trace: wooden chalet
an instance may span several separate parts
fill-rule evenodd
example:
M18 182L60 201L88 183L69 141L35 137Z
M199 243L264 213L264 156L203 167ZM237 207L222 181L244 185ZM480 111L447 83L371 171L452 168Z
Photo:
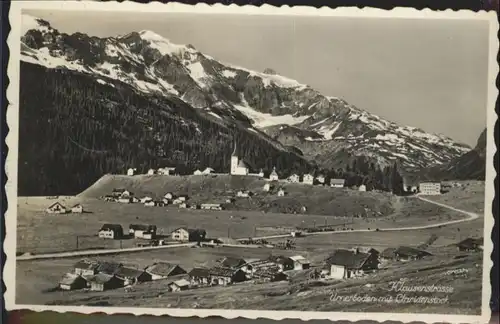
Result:
M360 252L356 249L354 250L338 249L328 257L325 261L328 267L329 273L327 274L330 278L341 279L346 279L363 275L363 274L374 271L378 269L379 263L378 256L374 254Z
M157 262L152 265L147 267L146 270L151 276L152 280L156 280L163 279L177 275L186 274L186 271L178 265L176 264L165 262Z
M59 282L59 288L62 290L73 290L82 289L87 287L87 282L81 275L73 273L66 273Z

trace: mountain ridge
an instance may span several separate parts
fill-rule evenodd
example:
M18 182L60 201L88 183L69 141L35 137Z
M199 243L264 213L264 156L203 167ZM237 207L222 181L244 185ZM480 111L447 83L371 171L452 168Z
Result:
M263 132L286 147L293 146L302 152L309 162L318 161L322 168L346 167L356 156L365 156L384 166L398 162L403 169L416 170L434 164L443 164L469 151L469 147L444 136L427 133L417 128L398 125L353 106L342 99L323 95L309 86L279 75L273 69L267 69L262 73L218 61L211 56L201 53L193 45L176 45L157 33L145 30L116 37L100 38L78 33L67 35L52 28L49 23L27 15L22 19L27 21L23 38L22 60L50 68L62 67L88 74L100 79L112 78L131 85L141 93L175 96L196 108L202 110L215 121L228 124L239 123L256 132Z

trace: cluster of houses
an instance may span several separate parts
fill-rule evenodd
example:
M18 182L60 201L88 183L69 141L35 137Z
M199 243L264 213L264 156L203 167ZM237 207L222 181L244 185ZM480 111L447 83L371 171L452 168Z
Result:
M77 204L69 208L65 206L59 202L54 203L48 207L44 210L48 213L55 214L78 213L82 213L84 212L83 207L81 204Z
M387 248L381 252L369 247L358 247L351 249L336 249L319 266L313 267L308 259L300 255L292 256L272 255L264 259L246 259L234 257L226 257L216 261L215 265L211 267L195 267L188 272L177 264L166 262L157 262L142 269L127 267L120 263L108 262L101 262L85 259L76 263L71 272L65 274L59 283L59 289L66 290L89 289L93 291L101 291L133 285L142 282L164 279L169 279L168 290L175 291L212 286L227 285L245 282L257 283L289 280L293 273L310 269L316 270L317 279L348 279L376 273L381 264L389 261L404 262L417 260L433 255L428 252L419 248L401 246L397 248ZM468 238L454 245L460 251L473 252L483 250L483 238ZM171 233L178 240L190 240L204 238L207 233L192 231L185 228L180 228ZM153 228L134 225L130 225L130 231L139 232L148 232Z
M141 203L148 207L163 207L169 205L175 205L181 208L183 208L213 210L223 210L224 208L223 204L219 203L190 204L188 195L175 195L171 192L167 192L161 199L155 199L149 196L145 196L140 198L136 197L132 192L122 188L115 188L110 195L107 195L100 197L106 201L124 203L128 204L133 203Z
M173 175L174 171L175 171L175 167L163 167L165 168L152 169L152 168L148 170L147 175ZM129 176L133 176L137 174L137 168L130 168L128 169L127 170L127 175Z
M288 279L287 270L302 270L309 269L311 263L302 256L287 257L279 256L272 256L265 260L255 259L245 259L230 257L226 257L217 261L213 267L196 267L188 272L177 264L166 262L157 262L142 269L134 268L125 266L121 263L109 262L101 262L87 259L81 260L74 265L72 271L65 274L59 283L59 288L63 290L69 290L88 289L92 291L102 291L124 287L144 282L165 279L170 279L169 291L175 291L219 285L223 286L248 281L255 283L259 282L282 281Z
M130 224L128 233L126 236L123 227L119 224L111 224L103 224L98 233L99 238L114 239L122 239L126 237L131 237L139 239L152 240L158 238L158 230L156 225L146 224ZM195 229L184 227L179 227L171 232L169 236L172 241L185 242L200 242L206 240L206 231L203 229Z

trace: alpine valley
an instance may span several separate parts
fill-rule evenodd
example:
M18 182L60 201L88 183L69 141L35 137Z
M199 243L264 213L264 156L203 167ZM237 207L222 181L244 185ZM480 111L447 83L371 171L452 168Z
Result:
M21 78L19 174L24 174L19 183L19 194L52 194L62 192L79 192L106 172L121 172L132 164L141 171L173 164L186 173L198 168L212 167L219 172L227 172L234 141L238 142L243 157L251 169L270 171L274 165L284 175L299 171L351 169L354 160L363 159L374 169L381 170L396 163L402 172L414 173L430 166L446 165L471 151L469 147L442 135L434 135L413 127L398 125L353 106L339 98L325 96L309 86L279 75L271 69L258 72L224 63L201 52L191 45L177 45L151 31L140 31L117 37L99 38L80 33L69 35L52 28L49 22L24 14L21 49ZM32 185L33 178L46 186Z

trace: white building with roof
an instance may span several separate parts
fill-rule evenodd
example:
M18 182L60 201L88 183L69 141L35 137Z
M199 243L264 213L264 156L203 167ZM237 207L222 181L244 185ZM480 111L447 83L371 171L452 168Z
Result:
M314 181L314 176L311 174L305 174L303 177L303 181L301 181L305 184L307 184L312 185Z
M273 169L269 176L269 180L272 181L278 181L279 179L279 177L276 171L276 169L274 166Z
M234 150L231 156L230 174L233 175L248 175L249 171L249 169L243 160L240 160L238 154L237 149L237 145L235 142Z

